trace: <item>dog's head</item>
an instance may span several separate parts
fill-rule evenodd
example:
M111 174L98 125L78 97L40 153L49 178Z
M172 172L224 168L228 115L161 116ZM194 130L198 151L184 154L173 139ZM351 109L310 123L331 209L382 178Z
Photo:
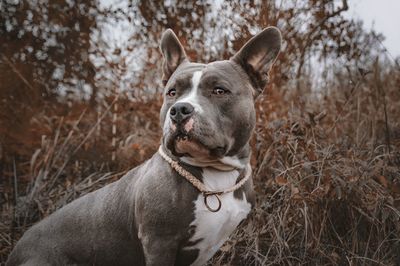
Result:
M251 39L229 60L218 61L207 64L193 63L189 61L181 44L171 29L165 31L161 40L161 50L164 57L163 67L164 101L161 110L160 118L163 129L163 145L174 155L195 164L202 166L219 163L240 167L240 159L248 155L248 143L255 125L255 115L254 100L262 91L267 83L269 71L279 53L281 46L281 35L279 30L273 26L265 29Z

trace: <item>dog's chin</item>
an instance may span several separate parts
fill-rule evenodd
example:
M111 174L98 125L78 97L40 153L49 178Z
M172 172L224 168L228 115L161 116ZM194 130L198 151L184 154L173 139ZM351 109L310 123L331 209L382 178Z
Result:
M189 139L188 137L184 137L184 138L177 139L175 142L174 148L177 153L183 155L181 156L188 155L194 158L205 158L210 157L210 150L204 145L197 141L193 139Z
M166 147L174 156L181 157L191 157L197 159L217 159L224 156L226 151L225 147L218 147L214 148L208 146L194 136L190 134L176 134L168 136L166 140Z

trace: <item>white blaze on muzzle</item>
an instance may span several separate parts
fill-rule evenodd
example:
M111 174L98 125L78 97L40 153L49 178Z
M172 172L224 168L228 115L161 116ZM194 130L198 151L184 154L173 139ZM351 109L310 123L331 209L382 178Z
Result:
M190 132L193 128L194 121L193 118L191 118L185 123L184 128L186 132Z
M175 103L185 102L190 104L194 107L195 111L199 113L203 113L203 109L199 103L199 99L198 88L201 78L202 74L202 71L195 71L193 74L191 81L192 85L192 87L190 91L187 95L180 99Z

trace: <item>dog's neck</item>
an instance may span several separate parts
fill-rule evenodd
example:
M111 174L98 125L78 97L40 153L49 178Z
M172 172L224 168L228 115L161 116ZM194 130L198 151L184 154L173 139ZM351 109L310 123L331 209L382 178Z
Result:
M186 164L197 167L206 168L212 168L221 171L243 170L250 162L250 153L251 155L250 149L248 145L238 153L234 155L228 155L221 158L214 159L200 158L196 158L187 156L179 157L174 156L169 150L162 146L163 151L169 155L172 159L179 162L180 161Z

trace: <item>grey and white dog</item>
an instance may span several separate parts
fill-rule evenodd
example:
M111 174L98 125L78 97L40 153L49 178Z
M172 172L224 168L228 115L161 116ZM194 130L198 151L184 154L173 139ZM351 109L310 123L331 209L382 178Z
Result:
M251 178L236 191L220 195L221 210L214 212L209 210L204 201L204 195L174 169L157 152L152 158L129 172L119 180L72 202L30 228L19 241L10 255L6 265L203 265L211 258L250 211L255 198ZM234 186L249 167L250 153L249 141L255 126L255 114L254 101L266 85L269 71L281 49L281 34L277 28L269 27L252 38L229 60L218 61L207 64L193 63L189 61L181 44L172 30L165 31L161 40L161 50L164 57L163 69L164 101L160 116L163 133L161 150L199 180L211 190L220 190ZM211 197L209 204L216 204L216 197Z

